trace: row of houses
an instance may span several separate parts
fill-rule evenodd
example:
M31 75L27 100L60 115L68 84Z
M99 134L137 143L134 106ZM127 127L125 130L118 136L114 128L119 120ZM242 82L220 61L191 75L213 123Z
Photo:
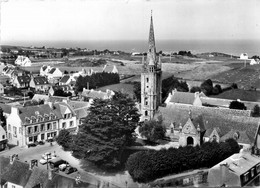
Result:
M0 104L6 118L6 135L1 129L1 134L5 134L5 140L7 139L9 144L20 146L26 146L31 143L39 141L45 141L58 135L60 130L65 129L71 132L76 133L79 127L82 123L84 118L87 116L90 103L81 101L70 101L64 97L50 97L46 95L38 95L32 100L41 100L45 98L45 104L40 105L28 106L16 105Z

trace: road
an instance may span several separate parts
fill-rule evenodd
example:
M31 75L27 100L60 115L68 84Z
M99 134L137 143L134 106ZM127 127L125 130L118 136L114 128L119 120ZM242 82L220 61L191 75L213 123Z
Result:
M109 182L110 185L114 185L114 187L141 187L143 186L136 183L132 180L130 175L125 171L121 173L114 174L98 173L94 173L86 172L86 171L82 169L81 161L73 157L69 151L64 151L59 145L54 142L51 147L50 143L46 143L43 145L39 145L35 147L26 148L26 147L20 148L22 147L15 147L9 150L8 149L1 152L0 151L0 156L9 156L14 154L18 154L18 156L19 160L28 162L33 159L37 159L39 161L44 153L48 152L55 153L59 157L68 162L72 166L77 168L80 173L81 177L85 179L89 182L94 184L98 184L98 182ZM46 168L47 170L47 164L43 165L39 164L39 168ZM70 174L71 177L76 177L77 173L77 172Z

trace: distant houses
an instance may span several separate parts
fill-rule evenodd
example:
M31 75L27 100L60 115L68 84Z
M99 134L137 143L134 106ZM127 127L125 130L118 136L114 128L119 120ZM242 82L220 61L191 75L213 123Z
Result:
M243 53L240 55L240 59L243 60L247 60L248 58L248 54L247 53Z
M15 59L15 64L19 66L22 66L27 67L32 65L32 64L31 60L27 57L23 56L18 56L16 60Z

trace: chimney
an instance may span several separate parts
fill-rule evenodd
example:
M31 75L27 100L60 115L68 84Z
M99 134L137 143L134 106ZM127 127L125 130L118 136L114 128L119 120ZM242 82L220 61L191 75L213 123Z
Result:
M53 108L53 103L52 102L48 102L48 106L49 105L52 110Z
M17 115L19 115L19 109L16 107L11 107L11 114L13 114L13 113Z
M197 98L198 98L200 93L198 91L194 93L195 100Z

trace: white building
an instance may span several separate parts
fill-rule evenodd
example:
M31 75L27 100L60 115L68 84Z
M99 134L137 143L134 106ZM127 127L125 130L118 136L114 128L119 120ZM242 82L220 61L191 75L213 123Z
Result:
M248 54L247 53L243 53L240 55L240 59L245 60L249 59L248 58Z
M24 56L18 56L16 60L15 59L15 64L21 66L31 66L32 64L29 58Z

